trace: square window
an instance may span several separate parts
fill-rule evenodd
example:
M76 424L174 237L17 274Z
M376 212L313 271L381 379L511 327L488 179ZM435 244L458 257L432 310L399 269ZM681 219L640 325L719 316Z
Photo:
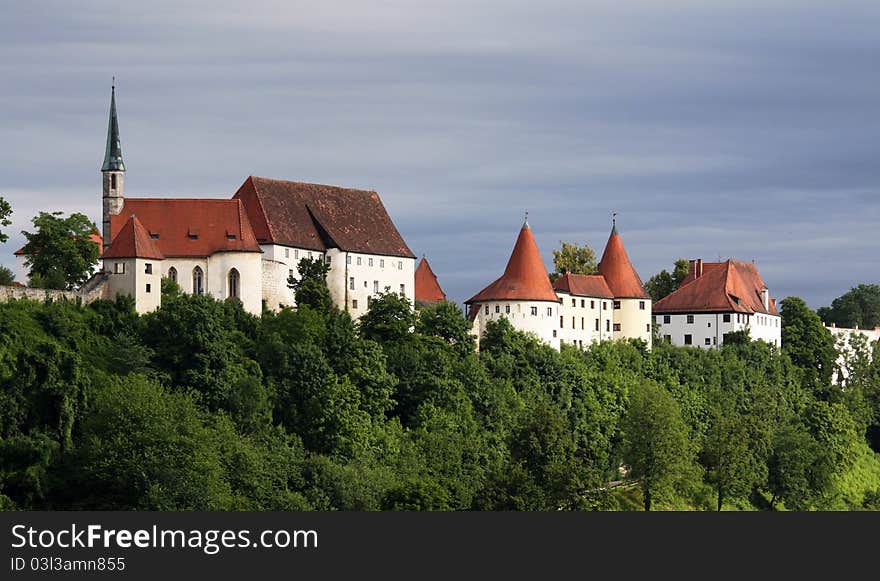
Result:
M152 267L152 263L145 263L145 274L152 274L153 272Z
M671 320L671 316L669 315L664 315L663 318L663 323L665 324L669 324Z
M711 322L708 322L707 325L710 329L712 325Z
M620 323L616 323L613 325L613 329L615 332L619 332L621 329L621 327Z
M732 322L731 321L731 316L729 313L723 315L723 322L728 323Z
M353 299L352 302L352 307L353 309L357 309L358 307L358 301L357 299Z
M500 313L500 305L495 305L495 314Z
M692 345L692 335L690 334L685 334L684 337L684 344L687 345Z
M694 315L687 315L687 320L686 320L688 324L693 324L694 322Z
M613 302L613 308L616 309L620 309L621 307L621 301L616 300L614 301Z
M640 301L639 306L640 310L645 310L645 305L646 305L645 301Z
M531 315L533 316L537 316L538 312L538 307L534 306L532 307L531 308Z
M115 272L117 274L124 274L125 272L125 263L122 263L118 262L114 264Z
M711 345L711 340L708 336L705 340L704 344L708 346Z

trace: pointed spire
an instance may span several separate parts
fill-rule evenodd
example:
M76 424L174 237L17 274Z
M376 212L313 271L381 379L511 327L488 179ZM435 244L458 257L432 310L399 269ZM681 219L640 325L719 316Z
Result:
M547 271L527 221L522 227L504 272L502 276L465 303L472 303L490 300L529 300L558 302L558 298L550 283Z
M523 228L530 228L528 221L528 211L525 211L525 216L524 221Z
M614 219L611 233L598 267L599 273L605 277L608 286L616 298L650 298L645 290L641 280L630 261L616 227L616 219Z
M612 215L612 235L613 235L618 233L616 226L616 218L617 212L613 210Z
M119 134L118 123L115 99L115 78L114 76L111 91L111 100L104 162L103 163L101 172L112 171L125 171L122 155L122 149Z

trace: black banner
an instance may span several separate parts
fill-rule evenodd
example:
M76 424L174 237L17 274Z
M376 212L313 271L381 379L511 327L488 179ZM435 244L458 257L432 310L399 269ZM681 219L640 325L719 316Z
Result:
M750 577L775 571L789 575L798 571L818 574L824 567L837 578L848 569L864 574L860 562L869 563L875 549L876 514L644 513L256 513L0 512L3 545L0 580L95 577L137 579L209 577L214 578L334 578L355 575L362 578L414 578L444 576L459 579L502 576L543 578L574 572L581 578L598 575L629 576L636 574L713 577L740 574Z

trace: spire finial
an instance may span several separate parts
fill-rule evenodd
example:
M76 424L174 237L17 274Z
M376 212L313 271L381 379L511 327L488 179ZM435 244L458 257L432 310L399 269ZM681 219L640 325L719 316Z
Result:
M616 217L618 213L617 211L612 211L612 234L616 234L617 233L616 222Z
M528 212L526 209L525 214L525 215L523 227L526 228L530 228L528 221Z

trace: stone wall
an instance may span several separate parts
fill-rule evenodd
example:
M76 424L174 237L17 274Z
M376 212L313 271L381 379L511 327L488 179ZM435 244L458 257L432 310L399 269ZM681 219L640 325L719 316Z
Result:
M20 299L25 299L41 301L50 300L54 301L61 300L76 301L80 299L84 305L98 300L111 298L109 294L108 275L99 272L92 276L80 289L73 291L43 289L19 286L0 286L0 303Z

